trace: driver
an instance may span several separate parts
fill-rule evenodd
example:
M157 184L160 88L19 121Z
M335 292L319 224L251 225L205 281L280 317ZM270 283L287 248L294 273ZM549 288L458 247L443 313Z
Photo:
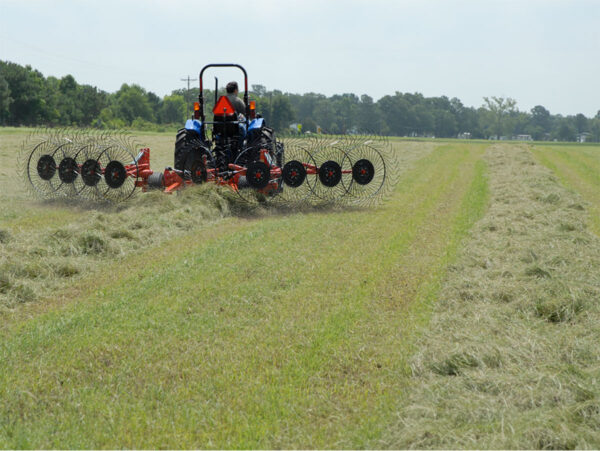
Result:
M226 86L227 97L233 106L235 110L238 115L244 115L246 111L246 107L243 101L238 96L239 91L237 82L231 80Z

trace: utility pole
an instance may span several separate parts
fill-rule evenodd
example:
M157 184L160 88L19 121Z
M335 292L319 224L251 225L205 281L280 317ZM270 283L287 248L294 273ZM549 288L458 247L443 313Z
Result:
M188 115L191 116L190 110L191 104L189 99L190 83L192 80L192 79L188 74L187 78L183 78L179 80L183 81L187 81L187 90L185 96L186 106L187 104Z

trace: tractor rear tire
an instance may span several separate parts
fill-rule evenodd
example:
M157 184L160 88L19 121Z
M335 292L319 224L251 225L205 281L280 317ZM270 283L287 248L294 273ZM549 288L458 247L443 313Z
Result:
M195 150L203 147L202 141L195 131L184 129L180 129L177 133L176 138L174 156L174 168L180 170L184 170L189 155Z

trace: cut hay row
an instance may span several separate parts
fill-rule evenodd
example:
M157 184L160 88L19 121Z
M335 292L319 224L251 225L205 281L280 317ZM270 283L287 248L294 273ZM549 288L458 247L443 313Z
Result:
M412 363L413 380L405 407L398 412L398 419L381 446L427 448L491 448L552 449L597 448L600 443L600 294L600 239L587 231L588 214L579 195L564 188L549 170L538 164L525 146L495 145L487 153L492 201L489 210L477 225L446 280L433 316Z

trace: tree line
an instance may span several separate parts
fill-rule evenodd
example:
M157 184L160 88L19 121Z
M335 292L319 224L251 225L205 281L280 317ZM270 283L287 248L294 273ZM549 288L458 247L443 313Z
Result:
M385 96L376 101L368 95L342 94L328 97L317 93L296 94L267 89L264 85L253 85L249 97L257 103L257 111L278 131L289 131L292 123L302 124L302 132L355 133L365 132L397 136L459 137L508 139L521 135L528 135L537 140L575 141L583 138L589 141L600 142L600 111L591 119L582 114L566 116L551 113L540 104L529 111L519 111L513 98L486 97L479 108L465 106L458 98L438 97L426 97L419 93L397 93ZM45 75L31 67L9 62L0 61L0 125L51 126L81 126L113 129L118 128L151 129L178 127L191 115L191 105L198 97L198 88L173 90L170 95L161 97L135 84L123 84L117 92L110 93L86 84L79 84L71 74L60 78ZM214 91L205 90L206 111L210 111L214 103Z

